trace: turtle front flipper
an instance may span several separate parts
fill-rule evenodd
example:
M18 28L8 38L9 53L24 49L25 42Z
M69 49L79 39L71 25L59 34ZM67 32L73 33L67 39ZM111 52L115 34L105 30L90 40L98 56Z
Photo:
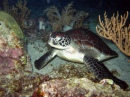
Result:
M128 87L127 83L117 78L106 68L104 64L100 62L96 59L86 56L84 58L84 62L86 65L89 71L93 74L94 74L94 75L98 80L107 79L105 78L110 79L112 79L113 80L115 84L119 85L123 90L124 88L124 90L128 88Z
M37 70L38 69L39 70L46 66L49 61L53 59L56 54L55 55L54 50L51 50L49 51L42 56L37 60L34 62L34 64Z

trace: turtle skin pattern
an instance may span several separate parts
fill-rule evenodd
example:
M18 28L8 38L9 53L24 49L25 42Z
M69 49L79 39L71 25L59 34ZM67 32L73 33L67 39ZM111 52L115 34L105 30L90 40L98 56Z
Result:
M88 69L91 73L95 75L95 77L99 80L101 80L105 78L106 80L106 78L111 79L115 82L113 83L115 83L121 87L121 88L125 90L126 89L128 88L128 84L125 82L119 79L114 76L113 75L106 67L104 64L98 61L96 61L98 60L87 56L84 57L84 62L86 65Z

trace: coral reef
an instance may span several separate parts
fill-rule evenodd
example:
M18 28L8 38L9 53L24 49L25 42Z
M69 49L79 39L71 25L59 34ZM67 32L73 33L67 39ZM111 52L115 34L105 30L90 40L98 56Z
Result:
M45 81L37 87L34 91L32 95L32 97L129 97L130 95L130 91L124 91L110 79L104 79L100 81L102 82L97 82L95 78L90 75L90 73L86 70L87 68L83 66L85 65L73 63L70 62L66 64L61 64L60 66L56 67L49 73L49 78L52 80Z
M1 59L4 58L3 63L4 65L5 63L6 61L7 63L9 62L4 60L6 60L6 58L10 58L7 60L12 60L13 63L13 60L19 61L21 58L25 57L24 54L25 53L24 50L24 45L25 39L23 34L22 31L19 26L13 18L13 17L6 13L2 12L0 12L1 17L0 18L0 25L1 23L0 28L0 55Z
M18 69L17 67L17 71L13 71L12 73L8 73L8 75L6 77L2 76L4 77L0 77L1 78L0 83L1 83L0 90L0 96L3 97L23 97L27 96L25 97L29 97L33 94L32 93L35 89L35 88L39 86L39 84L43 83L42 82L50 80L49 76L45 75L44 76L39 74L33 74L32 76L32 72L27 71L23 70L26 68L19 67ZM19 70L21 71L18 71Z
M7 94L10 93L10 90L17 87L11 87L7 84L9 84L15 79L19 78L17 74L22 73L21 75L24 74L20 71L25 70L22 68L26 68L26 70L28 66L29 68L29 63L28 65L29 60L28 56L25 50L24 45L25 39L23 34L19 26L12 16L4 12L2 12L0 11L0 43L0 80L1 85L0 87L2 90L0 92L0 96L3 97L6 93L2 91L5 91L6 89Z
M0 49L0 87L0 97L29 97L32 93L35 88L39 86L38 85L44 81L46 81L50 80L50 77L47 75L33 74L32 70L32 66L30 62L30 58L26 51L25 44L25 37L22 31L17 23L12 16L4 12L2 12L0 11Z
M35 89L32 95L32 97L128 97L130 96L130 92L121 90L118 86L114 84L115 85L110 85L106 83L103 85L98 83L94 83L86 78L72 78L68 79L58 79L52 80L45 82L43 82L40 86Z
M114 13L113 15L109 20L109 17L108 19L105 11L104 16L104 21L101 21L100 16L99 14L99 24L101 25L97 25L96 28L97 33L101 36L105 38L113 41L118 47L122 52L128 56L130 56L130 23L128 27L125 26L128 16L128 10L126 14L124 14L124 16L121 15L119 20L119 16L118 11L116 17Z
M22 29L26 29L27 28L24 24L25 20L27 20L28 16L29 17L31 10L30 11L27 7L27 0L18 0L16 4L11 6L8 4L8 0L3 0L3 6L2 10L7 13L8 13L15 18L15 19Z
M65 7L62 11L61 14L57 7L53 6L51 6L43 11L45 12L43 13L46 13L50 23L52 27L52 30L55 31L64 31L69 30L73 28L78 28L83 27L83 25L84 19L88 17L88 13L87 13L83 11L78 11L72 7L73 5L73 3L71 3L66 6Z
M0 80L1 78L0 83L1 84L0 89L0 97L32 97L46 97L117 97L128 97L130 96L130 92L121 90L118 86L114 84L108 85L109 82L111 83L111 80L107 79L103 80L105 81L109 81L108 83L101 84L91 82L96 81L89 73L84 66L84 65L73 63L68 63L64 65L61 64L59 68L54 68L52 72L48 75L34 74L34 72L32 72L32 69L29 56L26 51L24 46L25 44L25 37L16 21L11 16L6 13L2 12L0 12ZM33 19L26 22L25 21L28 17L30 13L30 11L26 6L27 3L26 0L23 3L22 0L18 0L18 1L15 7L11 7L7 4L7 0L5 0L4 6L5 10L7 10L13 13L11 10L14 9L14 13L17 18L18 15L18 19L15 18L22 28L28 28L26 31L29 37L30 43L34 43L39 37L39 35L41 40L43 36L46 38L45 41L49 38L46 35L47 31L51 31L50 30L46 30L46 22L43 17L38 18L35 20ZM62 30L66 31L62 28L66 27L70 27L69 29L73 28L72 27L76 28L83 27L83 21L88 15L87 13L81 12L76 12L76 10L72 8L72 4L68 4L60 15L61 15L61 17L62 21L58 20L59 19L54 19L54 15L52 15L52 21L50 20L52 28L52 30ZM36 44L34 47L41 52L44 48L44 47L43 43L39 44ZM116 73L116 70L111 72ZM58 25L62 23L64 23L60 26ZM21 13L18 12L21 10ZM47 14L49 11L48 9ZM54 24L57 23L57 25ZM89 79L93 80L91 81ZM56 8L55 11L57 10Z

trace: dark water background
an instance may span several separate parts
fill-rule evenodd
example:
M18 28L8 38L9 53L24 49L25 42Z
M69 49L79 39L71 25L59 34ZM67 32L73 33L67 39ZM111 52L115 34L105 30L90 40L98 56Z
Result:
M124 12L129 11L130 11L130 0L50 0L49 4L48 2L47 4L47 0L27 0L27 6L30 10L31 8L31 13L32 15L30 16L35 17L43 14L43 10L50 6L51 6L55 5L57 8L62 10L64 7L65 6L69 3L73 2L74 4L74 8L80 11L81 10L86 11L91 14L92 13L96 12L97 11L100 13L98 14L102 14L99 12L105 13L103 12L106 11L110 13L112 13L118 11L119 11L119 12L124 14ZM8 0L9 5L15 5L17 2L17 0ZM0 7L2 7L3 6L2 1L3 0L1 0Z

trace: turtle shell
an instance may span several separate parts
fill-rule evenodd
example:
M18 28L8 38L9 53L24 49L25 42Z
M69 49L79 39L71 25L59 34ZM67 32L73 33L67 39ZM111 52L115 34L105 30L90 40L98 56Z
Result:
M105 55L110 55L108 56L114 57L118 56L116 52L110 49L100 37L91 31L87 29L81 28L77 28L79 29L73 29L66 32L65 33L69 35L75 42L78 46L79 44L80 49L89 49L87 48L91 49L95 49L96 50L101 54L101 53Z

